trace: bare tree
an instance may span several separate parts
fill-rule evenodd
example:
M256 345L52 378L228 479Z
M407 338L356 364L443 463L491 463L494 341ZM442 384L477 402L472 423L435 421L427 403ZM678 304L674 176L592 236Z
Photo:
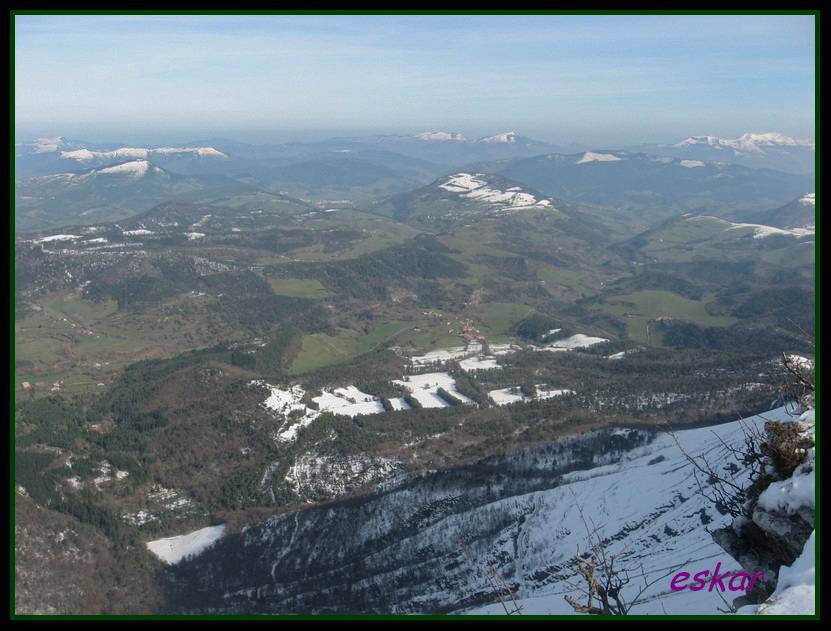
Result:
M611 552L609 548L611 540L603 537L600 529L591 518L586 516L575 495L573 490L569 488L586 532L587 551L577 553L575 557L577 573L582 579L580 583L567 582L568 587L583 596L585 603L570 595L563 596L567 603L578 613L601 615L626 615L636 606L643 602L644 596L652 586L671 575L686 563L680 563L649 577L642 563L634 564L625 545L619 552Z
M744 482L736 479L735 474L738 469L733 468L734 463L723 464L726 458L720 459L722 463L721 468L712 463L705 455L693 456L681 444L671 426L667 425L667 432L673 440L681 453L692 466L692 472L698 488L698 492L717 508L723 514L729 514L733 517L751 517L748 501L752 484L765 472L766 459L761 447L764 443L764 435L759 428L739 419L743 434L743 445L739 447L725 442L716 432L712 432L723 448L722 455L731 456L749 472Z
M475 559L468 546L460 539L459 544L464 550L466 555L471 563L479 567L480 571L488 582L491 588L507 615L521 614L523 608L514 591L498 570L492 560L488 559L486 563L488 568L486 571Z
M723 514L751 519L753 510L753 500L773 479L770 469L771 464L779 478L787 477L802 459L806 448L813 444L812 440L801 435L798 427L759 416L765 421L764 429L738 418L743 434L742 446L730 445L715 432L712 433L723 447L722 456L732 456L734 463L723 464L728 458L720 458L721 467L711 463L705 455L693 456L681 444L671 426L667 424L667 431L684 457L692 466L699 493L708 500ZM797 404L797 409L812 405L814 389L814 373L813 362L798 356L783 354L782 364L786 375L782 393ZM737 481L735 464L740 464L747 474Z

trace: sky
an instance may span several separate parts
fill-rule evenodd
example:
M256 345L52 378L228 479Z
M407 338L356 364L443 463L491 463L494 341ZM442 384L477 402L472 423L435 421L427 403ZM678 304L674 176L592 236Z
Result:
M216 137L269 142L365 133L415 133L427 130L459 131L473 137L509 130L551 142L613 146L678 140L693 134L736 136L746 132L778 131L799 138L814 138L814 16L154 16L15 16L15 111L17 136L58 135L91 141L163 142Z

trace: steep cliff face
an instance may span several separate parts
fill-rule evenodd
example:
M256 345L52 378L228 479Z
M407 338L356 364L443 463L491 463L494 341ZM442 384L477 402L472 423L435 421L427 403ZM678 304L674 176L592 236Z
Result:
M791 438L780 447L792 454L794 467L788 466L784 472L774 453L768 448L768 460L764 474L774 479L771 483L766 481L748 502L747 511L751 517L738 517L729 526L713 532L714 540L749 572L764 572L766 580L757 584L757 589L733 601L740 613L781 614L814 614L814 530L815 508L814 442L815 410L810 408L796 418L785 421L791 425L784 432ZM782 434L781 430L775 434L768 432L769 441L777 440L773 436Z
M613 553L654 582L631 613L717 613L725 605L717 593L670 590L668 568L699 569L738 565L710 537L711 530L730 522L699 491L689 464L671 436L625 429L589 433L519 454L485 460L472 466L395 482L371 495L270 519L258 526L226 537L201 555L169 568L167 612L297 613L400 613L461 612L505 613L492 586L493 570L511 589L527 613L574 613L564 599L577 582L575 554L586 550L587 534L583 515L595 525ZM731 423L675 433L689 455L715 455L733 481L747 483L748 473L725 446L742 440L742 423ZM766 413L767 418L786 419L784 408ZM744 422L761 427L764 421L756 416ZM639 590L640 574L627 589Z

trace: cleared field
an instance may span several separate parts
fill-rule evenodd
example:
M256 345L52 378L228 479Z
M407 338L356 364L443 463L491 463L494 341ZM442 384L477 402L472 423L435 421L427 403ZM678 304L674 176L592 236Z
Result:
M97 383L104 381L130 363L144 359L167 357L184 351L209 345L213 335L220 333L232 338L233 332L210 321L204 307L188 296L176 298L171 304L188 309L180 316L166 316L163 309L139 314L119 311L114 300L97 303L82 299L76 292L56 292L38 303L37 308L15 323L15 380L17 384L65 380L62 392L73 384L78 391L85 389L98 390ZM48 393L48 389L38 388L37 394Z
M650 322L660 318L669 318L687 321L704 326L728 326L736 322L734 318L727 316L713 316L706 311L707 300L693 300L668 291L656 290L643 290L618 296L609 297L600 309L623 319L626 323L628 336L640 342L654 344L659 342L654 333L654 327L651 332L648 327Z
M471 315L477 323L481 332L487 336L489 340L496 342L503 341L512 327L518 322L530 314L533 309L529 306L517 303L505 303L495 302L478 306L471 310Z
M320 282L314 279L269 279L269 283L275 294L303 298L325 298L334 294L322 286Z
M343 329L335 336L324 334L313 334L304 336L301 349L291 366L290 372L295 375L328 365L343 362L373 350L392 339L402 332L414 326L412 322L392 321L375 328L368 335L363 335L353 330Z

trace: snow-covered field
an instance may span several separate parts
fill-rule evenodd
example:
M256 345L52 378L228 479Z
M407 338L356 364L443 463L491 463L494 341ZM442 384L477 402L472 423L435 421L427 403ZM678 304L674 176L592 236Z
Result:
M472 400L456 390L456 384L452 376L445 372L437 372L424 374L404 376L403 380L396 380L392 383L404 386L419 403L425 408L432 408L447 407L450 405L437 393L438 389L442 388L454 397L467 404L473 404Z
M126 230L122 232L122 235L127 236L146 236L154 234L154 232L146 229L141 228L141 229Z
M379 399L371 395L364 393L352 385L345 388L337 388L331 392L324 390L320 396L313 398L320 411L330 411L336 414L346 415L353 417L358 415L382 413L385 411Z
M568 389L545 389L537 386L535 397L531 397L524 395L518 386L493 390L489 392L489 398L497 405L506 405L518 402L528 402L534 400L542 400L573 393L573 391Z
M500 369L501 367L496 361L495 357L489 356L481 355L464 359L459 362L460 368L466 372L477 370L481 370Z
M207 527L186 534L147 542L146 546L156 557L169 564L174 564L189 556L197 555L212 545L223 536L225 525Z
M481 351L481 345L473 343L466 346L459 346L433 350L422 355L410 357L410 363L415 366L423 366L436 363L441 364L450 360L463 358Z
M585 348L600 343L610 341L605 338L589 336L584 334L579 333L569 337L542 345L534 348L535 350L542 351L565 351L580 348Z

